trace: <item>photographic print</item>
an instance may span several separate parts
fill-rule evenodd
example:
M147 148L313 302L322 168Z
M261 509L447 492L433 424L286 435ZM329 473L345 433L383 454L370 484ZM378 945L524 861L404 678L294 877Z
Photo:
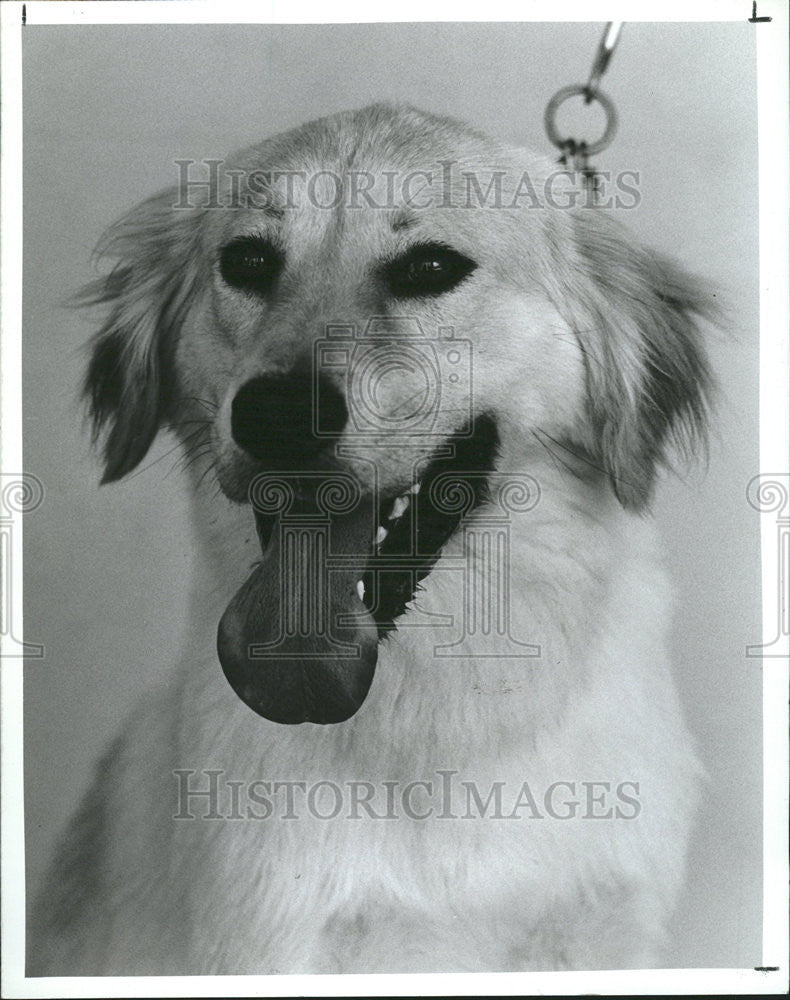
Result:
M613 971L629 993L650 981L679 994L743 969L742 992L782 991L787 957L763 922L786 878L762 834L775 828L780 800L764 750L765 698L786 673L787 474L765 434L781 442L786 371L768 397L761 381L761 242L758 80L760 32L787 35L779 4L721 5L722 17L622 22L569 8L564 21L428 11L425 20L254 18L189 5L28 5L21 33L21 226L21 357L21 464L4 464L3 502L26 516L4 551L24 577L24 633L8 609L2 636L14 670L24 664L24 736L24 824L4 829L19 849L14 995L89 995L108 976L122 995L232 994L253 987L259 993L604 992ZM162 977L261 977L191 987ZM767 325L763 301L763 361L784 331Z

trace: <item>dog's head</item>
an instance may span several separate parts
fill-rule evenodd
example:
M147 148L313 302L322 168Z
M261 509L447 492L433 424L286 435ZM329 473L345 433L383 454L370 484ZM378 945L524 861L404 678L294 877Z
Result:
M612 489L624 508L644 509L669 442L689 443L702 428L707 376L694 318L708 309L703 293L669 262L637 246L601 211L572 205L549 164L502 147L463 125L410 110L378 106L317 121L239 154L207 178L192 178L140 206L109 231L102 249L118 262L88 296L109 304L109 316L94 342L85 388L97 434L104 433L105 482L119 479L139 464L161 425L210 450L216 480L228 499L253 507L263 558L222 616L218 642L220 661L235 691L257 712L278 722L341 722L359 709L373 677L379 641L401 616L463 515L486 500L487 478L499 463L524 462L534 441L562 449L597 489ZM464 503L438 504L437 490L453 481L463 490Z

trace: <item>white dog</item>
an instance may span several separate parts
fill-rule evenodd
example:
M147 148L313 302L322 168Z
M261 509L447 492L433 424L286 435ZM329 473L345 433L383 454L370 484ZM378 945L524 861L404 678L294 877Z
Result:
M134 974L587 969L656 965L680 886L701 771L679 706L666 652L668 590L646 509L657 472L673 443L692 448L704 424L707 373L694 317L709 310L705 294L668 262L636 245L603 210L591 209L551 164L498 144L464 125L409 109L381 105L317 121L254 147L213 171L210 188L188 183L146 202L110 230L103 249L118 263L90 294L109 311L95 342L85 388L97 430L104 433L105 482L119 479L139 464L160 427L181 438L193 483L195 544L190 623L176 675L163 663L163 691L146 699L106 756L56 858L31 936L30 973Z

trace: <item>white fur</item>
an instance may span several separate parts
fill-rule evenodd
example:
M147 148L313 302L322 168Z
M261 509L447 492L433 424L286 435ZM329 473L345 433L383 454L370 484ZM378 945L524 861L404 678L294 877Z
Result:
M197 486L209 460L193 465L195 542L190 622L176 678L137 710L109 757L52 877L29 960L34 971L90 974L417 971L621 968L657 965L682 878L700 771L673 684L665 646L669 595L649 519L620 505L607 473L627 469L626 445L599 466L545 445L530 429L571 440L595 456L602 447L585 412L588 378L573 319L587 308L593 276L553 274L554 288L533 273L511 281L492 260L492 276L447 302L448 318L476 341L478 399L497 415L501 443L498 470L527 473L541 486L538 504L511 517L509 564L513 637L540 646L540 657L436 658L434 645L453 640L454 631L417 626L450 609L462 614L464 531L454 534L397 632L382 643L373 687L356 715L343 724L280 726L255 716L229 689L215 658L217 620L259 552L249 511ZM538 801L553 782L638 782L639 813L631 818L523 818L317 819L302 808L298 819L177 820L177 769L196 770L192 785L206 787L206 769L222 770L224 780L371 782L433 780L442 769L485 791L499 781L509 803L526 781ZM257 321L221 290L213 314L194 307L178 343L177 366L190 391L216 401L220 415L212 437L220 465L236 462L226 429L228 402L237 386L288 338L252 342ZM555 248L535 246L537 221L526 243L546 263L571 236L571 220L553 221ZM629 394L641 379L632 331L624 346ZM317 217L299 231L302 251L324 238ZM409 468L406 455L383 470L394 486ZM453 224L465 249L476 238L466 219ZM479 240L498 249L495 221L487 220ZM512 221L500 239L520 252ZM466 523L468 530L492 512L484 504ZM218 339L208 328L214 321L233 334ZM373 238L349 236L351 250ZM634 459L629 474L640 475L644 466Z

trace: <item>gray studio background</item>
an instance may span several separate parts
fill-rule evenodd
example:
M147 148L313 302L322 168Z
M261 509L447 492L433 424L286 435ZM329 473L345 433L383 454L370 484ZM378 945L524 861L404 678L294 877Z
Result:
M173 160L215 158L308 119L382 98L397 99L466 119L503 139L551 153L541 125L545 103L558 87L585 80L602 24L474 24L258 26L29 27L24 30L24 466L45 484L45 502L25 520L25 638L46 646L46 658L26 671L26 833L28 892L36 887L56 837L89 781L93 760L115 732L140 690L160 679L162 665L172 661L184 623L184 576L189 562L179 473L163 439L132 479L101 490L77 401L88 321L61 303L91 276L90 252L105 226L130 206L178 178ZM745 489L758 467L758 280L754 27L740 24L626 25L604 85L620 111L620 129L612 147L596 159L600 168L640 170L642 205L622 216L639 236L720 284L729 304L729 329L711 338L710 353L721 390L709 465L663 487L655 508L679 594L674 635L678 682L711 779L694 846L688 889L675 921L672 962L678 966L753 966L761 964L761 661L744 658L745 645L761 641L758 514L746 504ZM589 135L601 125L595 109L584 120Z

